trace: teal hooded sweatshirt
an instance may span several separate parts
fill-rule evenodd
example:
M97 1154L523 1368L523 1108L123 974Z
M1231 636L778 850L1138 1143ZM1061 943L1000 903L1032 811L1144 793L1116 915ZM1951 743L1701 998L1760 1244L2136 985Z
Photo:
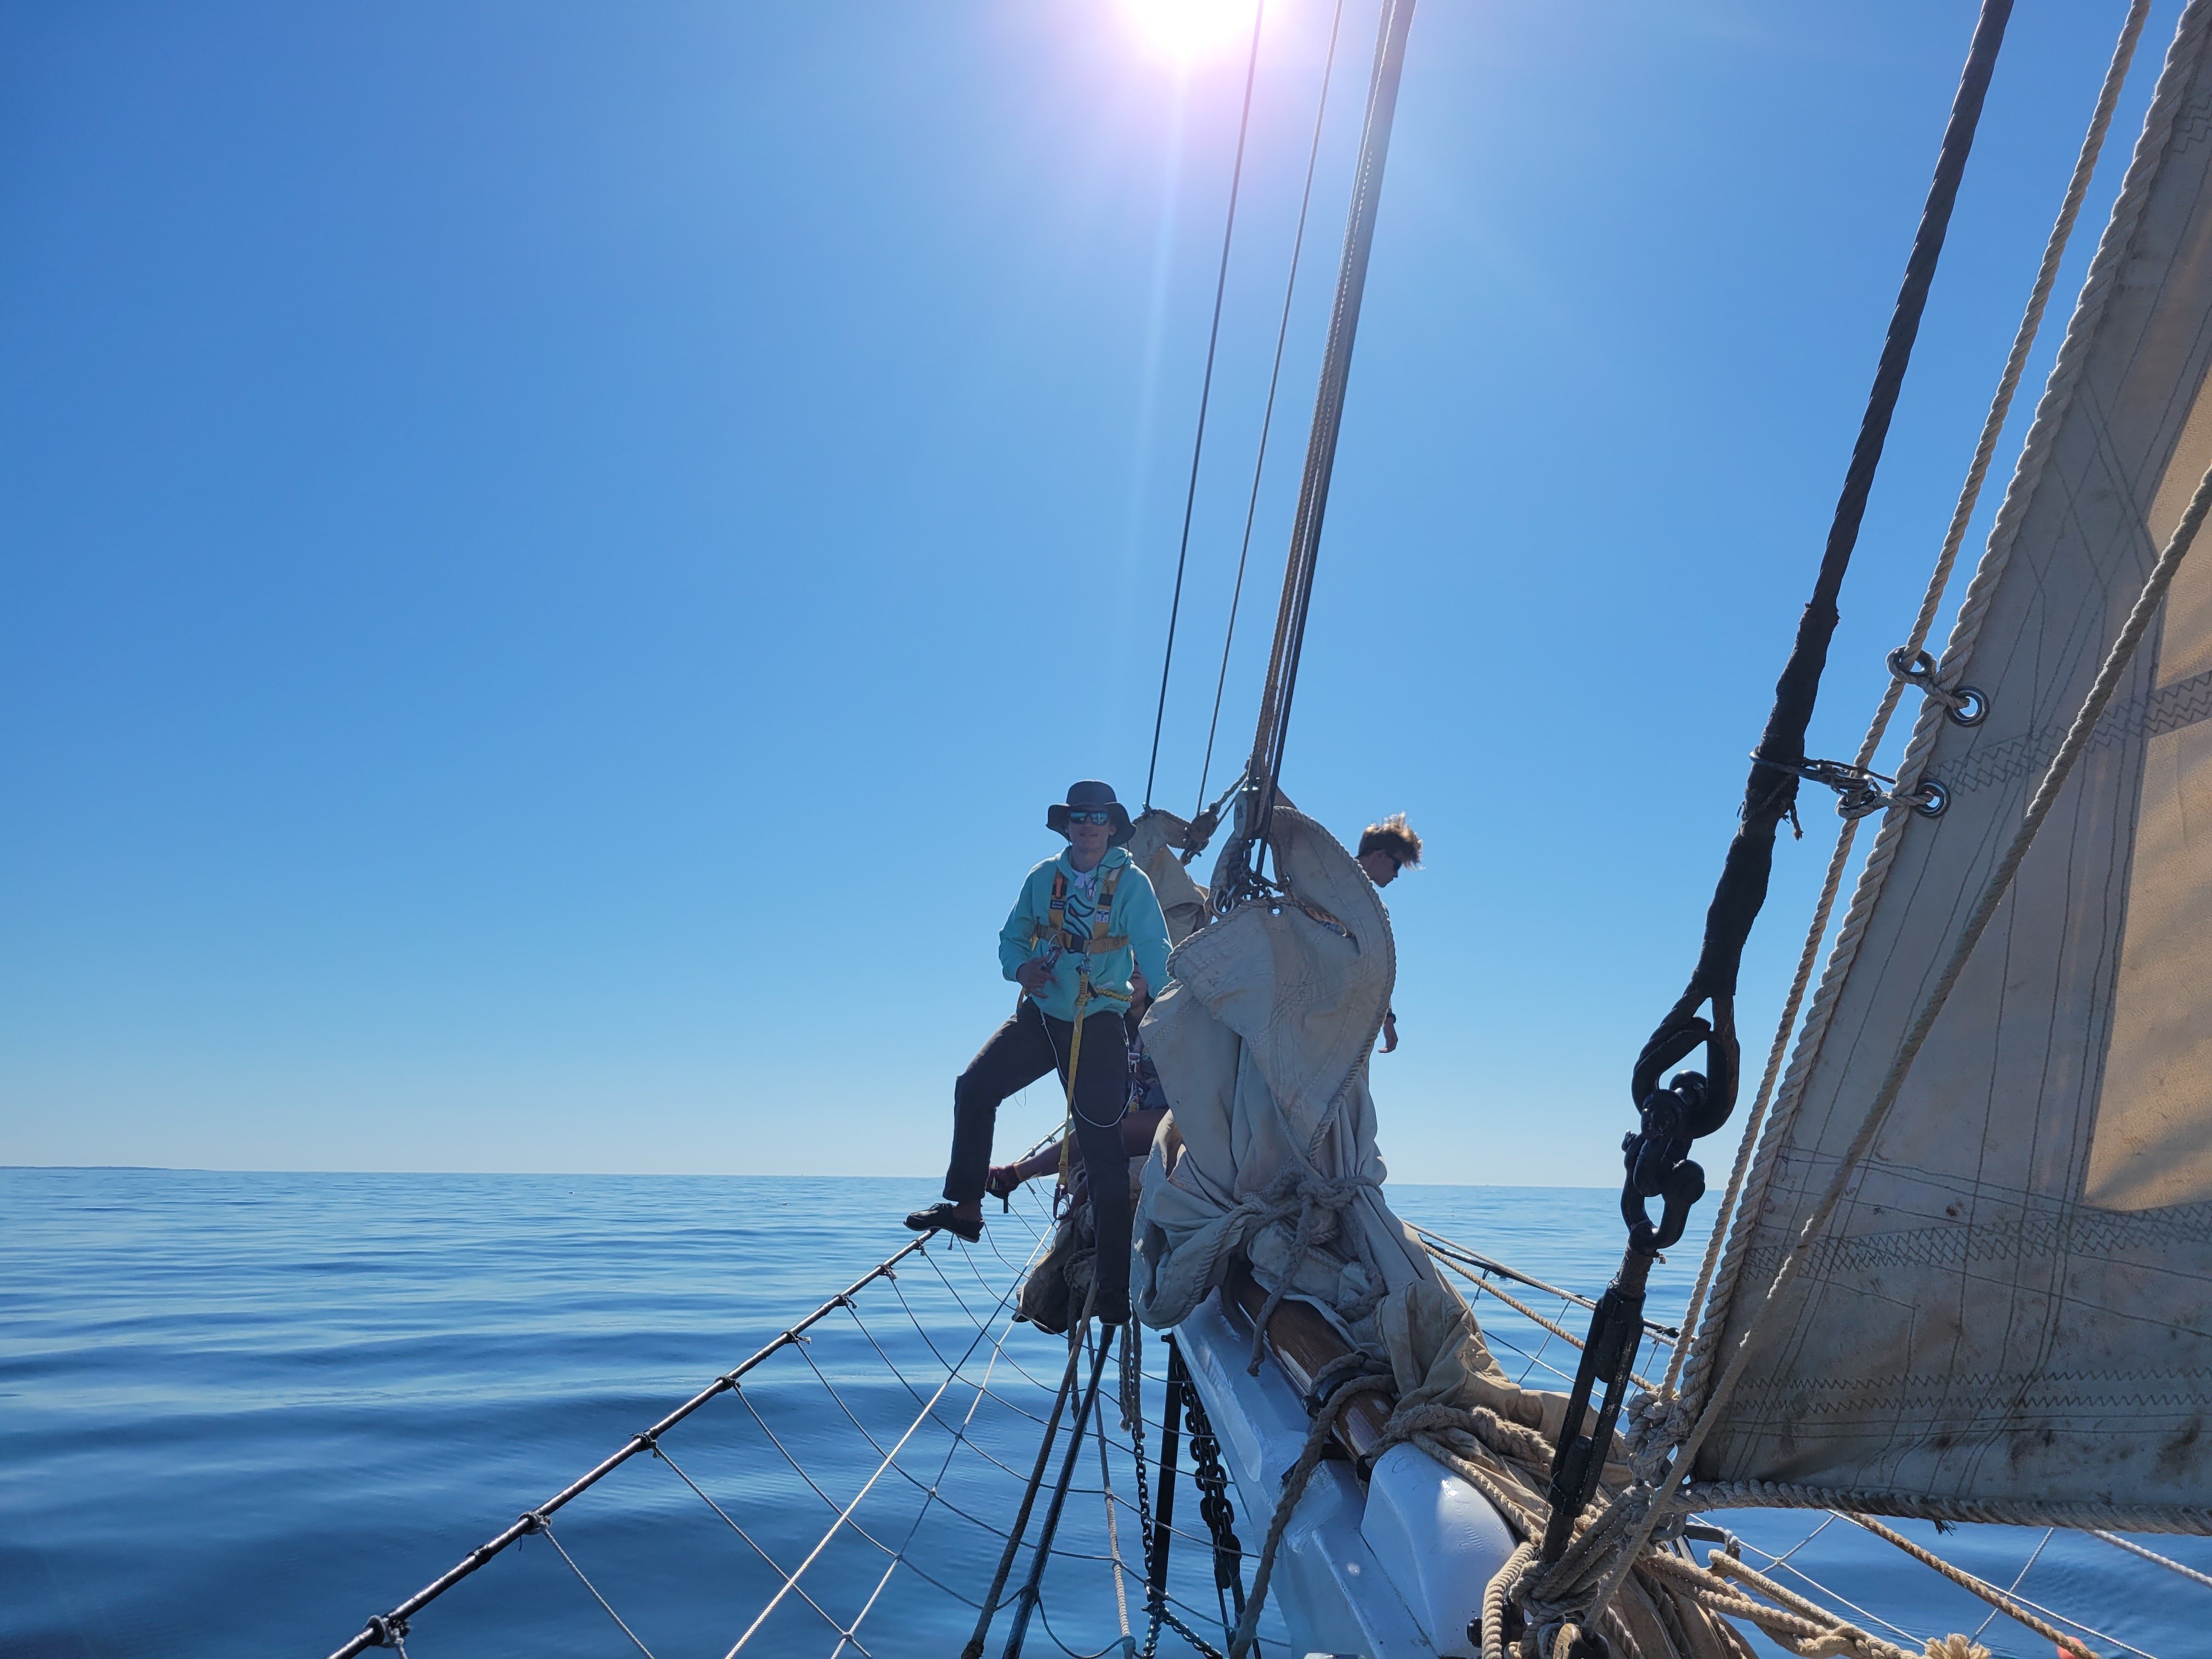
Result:
M1114 870L1121 871L1109 915L1106 934L1127 939L1122 949L1091 956L1062 940L1053 977L1033 999L1043 1012L1064 1020L1073 1018L1083 966L1087 963L1092 994L1084 1013L1121 1012L1129 1007L1131 966L1140 968L1154 997L1167 987L1169 940L1164 916L1152 885L1124 848L1109 848L1097 868L1102 885ZM1056 941L1048 935L1054 874L1066 874L1072 884L1078 874L1065 852L1033 867L1000 935L1000 957L1005 978L1012 981L1024 962L1050 954ZM1091 919L1085 916L1079 927L1072 913L1067 918L1067 933L1087 942Z

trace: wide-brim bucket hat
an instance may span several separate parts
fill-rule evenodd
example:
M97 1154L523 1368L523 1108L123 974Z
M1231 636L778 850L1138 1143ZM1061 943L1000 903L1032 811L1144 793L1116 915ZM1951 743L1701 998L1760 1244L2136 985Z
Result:
M1047 822L1049 829L1066 836L1069 832L1069 814L1072 809L1107 810L1113 815L1108 844L1117 847L1129 839L1134 826L1125 808L1118 802L1111 786L1099 780L1085 780L1070 785L1065 802L1048 806Z

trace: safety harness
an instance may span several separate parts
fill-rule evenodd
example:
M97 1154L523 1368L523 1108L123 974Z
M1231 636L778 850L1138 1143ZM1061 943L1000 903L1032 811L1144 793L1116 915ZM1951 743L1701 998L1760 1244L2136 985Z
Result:
M1127 1006L1132 993L1093 985L1091 976L1091 958L1127 949L1127 937L1107 933L1117 883L1127 864L1109 868L1103 879L1088 939L1079 939L1067 932L1065 921L1069 877L1065 870L1055 868L1048 917L1033 924L1030 949L1049 938L1053 944L1044 960L1054 970L1064 950L1079 949L1079 984L1073 1015L1073 1032L1066 1073L1064 1126L1060 1148L1059 1183L1065 1190L1070 1169L1070 1145L1074 1137L1075 1087L1087 1003L1095 999Z

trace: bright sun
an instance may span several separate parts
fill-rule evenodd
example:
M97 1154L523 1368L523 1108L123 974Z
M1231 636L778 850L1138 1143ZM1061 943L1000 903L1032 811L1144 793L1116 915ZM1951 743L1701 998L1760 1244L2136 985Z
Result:
M1249 40L1256 0L1121 0L1121 9L1141 40L1153 52L1187 65L1220 55Z

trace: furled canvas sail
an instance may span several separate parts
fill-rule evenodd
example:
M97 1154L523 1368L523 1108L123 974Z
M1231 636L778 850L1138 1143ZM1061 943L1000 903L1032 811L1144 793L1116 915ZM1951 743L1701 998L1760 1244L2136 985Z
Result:
M2203 3L2187 8L2130 174L1944 665L1945 678L1987 695L1986 722L1969 728L1927 707L1905 769L1948 792L1942 817L1892 812L1869 860L1754 1166L1705 1336L1721 1363L1743 1346L1745 1360L1692 1468L1697 1500L1833 1502L1864 1508L2205 1527L2212 1488L2212 536L2199 542L1911 1067L1866 1158L1778 1300L1761 1311L1778 1263L1822 1203L1899 1048L2212 454L2212 58Z

